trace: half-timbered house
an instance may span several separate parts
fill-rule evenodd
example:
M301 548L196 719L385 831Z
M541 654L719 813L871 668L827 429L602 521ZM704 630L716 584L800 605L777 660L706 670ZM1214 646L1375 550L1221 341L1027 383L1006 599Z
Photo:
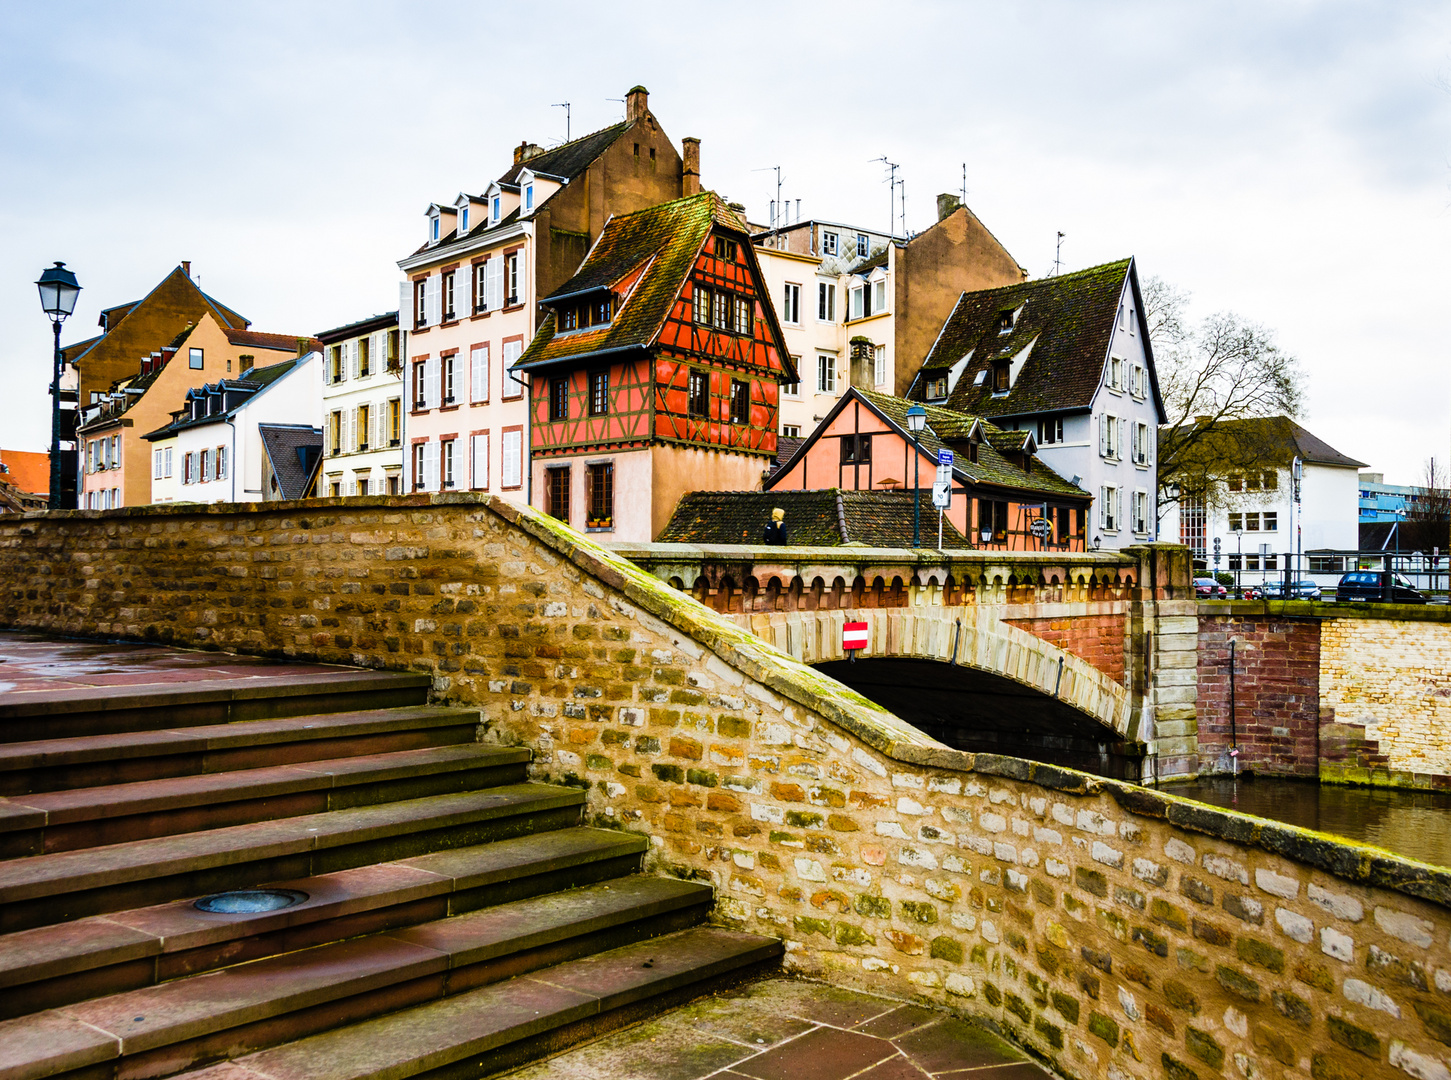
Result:
M541 328L514 368L529 375L534 504L578 528L603 533L606 540L650 540L663 528L681 495L697 489L758 489L776 454L779 384L797 379L743 219L711 192L610 219L575 276L544 299Z
M927 404L924 428L913 438L906 415L912 403L904 399L851 387L766 485L768 491L839 489L846 491L907 491L910 495L898 505L910 529L913 491L919 503L920 537L923 546L934 546L939 516L929 497L942 451L951 450L951 505L944 513L944 539L962 533L972 547L1005 550L1083 551L1087 547L1086 526L1092 497L1039 460L1032 432L1004 430L979 417Z

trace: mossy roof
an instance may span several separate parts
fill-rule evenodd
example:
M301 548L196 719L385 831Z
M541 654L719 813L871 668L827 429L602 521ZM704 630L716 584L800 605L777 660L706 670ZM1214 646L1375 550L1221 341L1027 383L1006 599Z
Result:
M971 351L972 357L961 372L946 404L955 411L990 417L1089 409L1099 386L1115 328L1120 301L1134 262L1124 259L1085 270L989 290L962 294L922 366L924 377L944 373ZM977 385L977 373L989 370L995 361L1015 356L1031 344L1032 349L1007 394L994 395L989 377ZM1021 309L1010 333L998 333L1001 313ZM921 397L926 379L919 378L913 397Z
M792 546L835 547L854 543L868 547L909 548L912 540L912 491L846 490L834 489L732 492L708 491L691 492L682 497L657 541L702 544L759 544L774 508L784 509L789 542ZM921 537L935 537L937 516L929 487L919 493ZM950 548L968 547L967 541L950 522L943 522L943 544Z
M643 267L638 279L618 301L612 322L578 331L558 332L555 311L548 309L533 340L515 364L515 369L531 369L565 360L652 346L709 235L719 226L744 239L744 222L712 192L705 192L610 219L576 274L542 301L547 310L554 299L612 287Z

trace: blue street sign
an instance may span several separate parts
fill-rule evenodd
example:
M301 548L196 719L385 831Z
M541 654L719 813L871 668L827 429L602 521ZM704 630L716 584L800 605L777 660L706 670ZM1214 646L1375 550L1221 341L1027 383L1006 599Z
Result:
M952 450L948 449L939 449L937 453L937 460L939 465L944 465L951 466L954 461L954 454Z

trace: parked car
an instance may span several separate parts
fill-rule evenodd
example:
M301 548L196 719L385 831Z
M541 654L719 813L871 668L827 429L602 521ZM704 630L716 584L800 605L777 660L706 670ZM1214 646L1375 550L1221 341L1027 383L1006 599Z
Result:
M1414 588L1409 580L1402 575L1391 571L1362 570L1344 574L1337 585L1335 598L1339 602L1384 602L1418 604L1427 603L1427 597Z
M1298 599L1319 600L1322 596L1322 589L1314 580L1303 579L1292 582L1288 596L1289 599ZM1267 599L1281 599L1286 595L1283 581L1266 581L1257 587L1258 598Z
M1195 595L1197 599L1224 599L1228 596L1226 587L1220 584L1212 577L1196 577L1194 581Z

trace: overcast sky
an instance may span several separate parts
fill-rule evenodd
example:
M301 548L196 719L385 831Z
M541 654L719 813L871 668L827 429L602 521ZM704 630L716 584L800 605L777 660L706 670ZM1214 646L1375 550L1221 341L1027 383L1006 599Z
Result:
M667 133L701 137L703 182L765 219L780 164L786 193L808 215L885 228L889 197L879 156L900 163L911 230L931 225L935 193L959 189L965 162L969 205L1034 277L1049 269L1060 229L1065 270L1136 255L1142 276L1158 275L1193 293L1194 315L1229 309L1269 326L1308 374L1307 428L1397 483L1417 483L1425 457L1451 458L1447 329L1451 204L1451 9L1446 3L917 3L344 3L0 3L0 447L42 450L47 446L50 333L31 283L52 260L65 259L85 287L64 341L92 335L100 308L140 297L184 258L205 289L270 332L311 333L397 306L397 260L422 242L427 203L482 189L509 165L512 145L564 139L563 101L571 101L575 136L619 120L625 89L642 82Z

